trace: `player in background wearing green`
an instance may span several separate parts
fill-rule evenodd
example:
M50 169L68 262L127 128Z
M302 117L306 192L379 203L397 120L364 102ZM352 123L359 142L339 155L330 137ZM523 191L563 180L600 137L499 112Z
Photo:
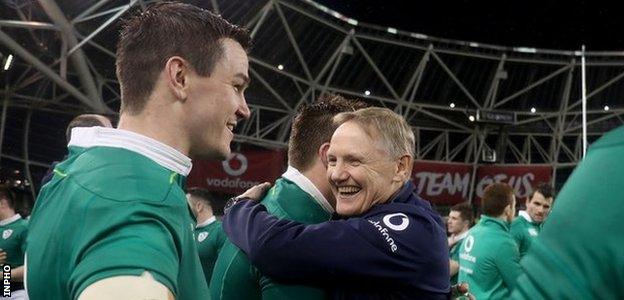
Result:
M474 220L474 214L472 206L470 203L460 203L455 205L450 209L447 222L447 229L450 234L448 238L450 263L451 286L457 284L459 268L459 251L461 243L468 234L469 229L473 226Z
M0 188L0 249L6 257L4 264L8 264L11 268L11 299L27 299L23 284L24 265L24 254L26 246L26 240L28 232L28 222L21 217L21 215L15 212L16 197L9 187L2 185Z
M519 211L518 216L514 220L511 225L510 233L516 241L518 245L521 259L525 255L533 240L538 236L542 226L551 209L553 198L553 189L548 183L540 183L534 189L531 197L526 199L526 210Z
M339 112L352 111L365 107L363 103L346 99L337 95L326 95L314 103L301 106L298 113L293 120L289 142L288 159L289 165L287 170L261 201L267 208L268 212L278 217L308 224L314 224L329 220L334 212L335 201L326 176L326 165L322 158L322 153L327 150L328 143L336 127L331 120ZM227 240L218 258L210 285L211 299L216 300L293 299L302 300L325 299L326 295L323 289L299 285L289 285L277 282L263 275L251 264L243 251Z
M250 112L243 94L249 83L247 51L251 40L247 32L206 10L187 4L175 2L158 2L125 21L117 47L116 69L121 89L120 120L117 129L99 127L73 128L67 159L56 166L52 180L43 187L36 202L30 222L26 260L26 285L30 299L180 299L185 300L210 299L193 236L195 221L189 209L183 188L192 165L190 157L224 159L230 154L230 144L234 136L233 130L239 120L249 117Z
M477 299L507 299L515 284L517 278L522 272L519 263L519 255L517 245L509 233L509 226L515 214L515 197L513 189L509 185L502 183L495 183L486 188L481 202L482 214L479 223L470 230L468 235L461 244L460 253L460 268L458 281L469 283L470 293Z
M518 280L512 299L624 299L624 290L622 286L624 279L624 235L622 231L624 204L624 191L622 183L624 179L624 127L620 127L608 133L592 144L586 156L576 168L558 194L552 211L539 234L522 260L523 274Z
M219 253L227 237L223 231L221 222L217 220L213 213L212 204L212 197L207 190L199 188L189 188L186 195L192 211L197 221L194 234L202 267L207 283L209 283L212 275L213 269Z

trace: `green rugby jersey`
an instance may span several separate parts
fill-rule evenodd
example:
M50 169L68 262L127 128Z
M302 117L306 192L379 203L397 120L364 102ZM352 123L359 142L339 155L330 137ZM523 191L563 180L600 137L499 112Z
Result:
M233 300L238 299L252 300L257 299L289 299L306 300L325 299L325 290L306 286L280 284L263 275L254 267L250 263L244 252L227 240L217 259L210 285L210 291L213 299ZM292 166L288 169L269 191L262 201L269 213L279 217L307 224L313 224L328 221L331 217L333 209L314 185Z
M530 217L526 211L520 211L518 216L514 220L511 224L510 233L516 242L518 246L521 259L525 255L530 246L532 242L539 234L541 228L541 224L539 223L532 222Z
M0 232L1 236L0 243L0 249L7 253L6 264L10 265L13 269L14 268L24 265L24 256L26 245L26 240L28 232L28 221L22 219L20 215L18 214L4 220L0 221Z
M185 177L191 169L191 160L174 149L157 141L129 131L98 127L73 129L68 158L55 167L55 174L51 181L43 187L36 202L30 222L26 257L27 287L30 299L76 299L85 288L98 281L110 277L128 275L138 276L147 271L174 294L177 299L210 299L193 236L194 224L183 189Z
M221 223L213 216L201 224L198 224L195 229L195 235L198 252L205 278L207 283L209 283L212 275L213 269L219 253L227 237L223 231Z
M517 246L509 233L509 224L502 220L483 215L479 223L470 230L468 235L462 242L459 256L460 268L458 282L467 282L470 287L470 293L474 295L477 300L486 299L507 299L521 271L519 263L519 255Z
M624 181L624 127L620 127L606 134L592 145L583 161L578 165L567 181L558 195L552 210L539 235L533 242L531 247L522 260L523 274L518 280L517 287L512 296L513 299L624 299L624 290L622 286L624 279L624 236L622 232L624 204L624 191L622 182Z
M465 238L468 234L469 231L467 231L458 236L458 241L450 248L449 253L449 258L454 261L459 263L459 252L461 245L461 244ZM457 284L458 280L459 272L456 274L450 277L451 286Z

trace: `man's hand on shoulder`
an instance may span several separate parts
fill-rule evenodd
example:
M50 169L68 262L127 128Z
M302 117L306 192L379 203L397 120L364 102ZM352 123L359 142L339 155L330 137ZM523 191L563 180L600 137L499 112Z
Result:
M238 199L246 198L251 200L258 201L263 198L263 197L268 190L271 186L271 183L267 182L266 182L259 184L252 187L246 191L242 194L236 197Z

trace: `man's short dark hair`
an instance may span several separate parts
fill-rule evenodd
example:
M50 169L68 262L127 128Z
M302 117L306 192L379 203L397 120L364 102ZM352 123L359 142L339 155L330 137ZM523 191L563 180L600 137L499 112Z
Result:
M145 11L130 18L124 22L117 48L117 57L116 68L121 90L121 111L125 111L131 114L137 114L142 111L154 87L158 77L170 57L179 56L187 60L194 71L201 76L207 76L211 74L215 65L221 58L224 52L220 39L229 38L239 43L247 51L251 44L251 38L246 30L230 23L221 17L207 10L188 4L173 2L159 2L148 7Z
M537 185L533 190L531 197L537 192L538 192L543 195L546 199L553 197L554 199L554 191L553 187L550 184L543 182ZM530 198L529 201L531 200Z
M314 163L319 147L324 143L329 142L333 134L337 127L332 120L335 115L342 112L353 111L367 107L365 103L360 101L348 99L336 94L325 94L312 104L305 104L300 107L292 123L291 132L289 142L288 156L289 164L302 172L310 168Z
M463 221L469 221L469 225L472 226L474 222L474 213L473 208L471 204L467 202L463 202L455 205L450 208L451 211L455 211L459 212L460 216L461 217Z
M9 186L2 184L4 185L0 185L0 200L5 199L7 202L10 208L15 209L15 206L16 196Z
M101 118L108 118L102 115L92 114L84 114L76 117L69 123L66 129L66 135L67 143L69 143L71 136L71 132L73 128L80 127L85 127L106 126L102 122Z
M196 187L192 187L187 190L187 193L191 195L193 197L198 199L206 204L211 207L212 207L213 196L212 196L208 190L202 188Z
M491 217L497 217L503 214L505 207L512 203L514 191L508 184L502 183L495 183L486 187L481 203L483 213Z

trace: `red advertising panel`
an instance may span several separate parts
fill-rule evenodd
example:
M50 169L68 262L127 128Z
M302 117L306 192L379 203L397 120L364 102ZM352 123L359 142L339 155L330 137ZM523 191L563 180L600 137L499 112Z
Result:
M418 189L419 196L424 199L437 204L451 205L469 200L470 183L472 168L471 164L433 162L417 161L414 163L413 180Z
M552 167L540 165L494 165L490 166L480 166L477 171L477 180L475 192L474 202L478 204L482 197L485 189L489 184L500 182L506 183L513 187L516 195L517 201L522 202L532 193L532 187L542 182L546 182L550 183L552 178Z
M265 150L267 151L244 151L232 154L230 159L222 162L212 161L193 161L193 168L187 179L187 187L202 187L212 191L220 192L230 194L240 194L253 185L267 181L272 182L280 176L284 170L285 166L285 152L280 150L276 151Z

